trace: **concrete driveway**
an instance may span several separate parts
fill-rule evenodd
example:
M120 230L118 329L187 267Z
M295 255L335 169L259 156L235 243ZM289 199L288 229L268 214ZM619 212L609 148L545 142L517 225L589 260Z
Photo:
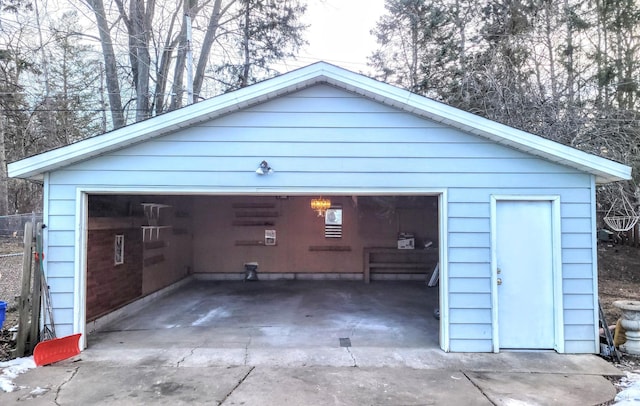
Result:
M483 354L443 353L438 346L438 322L432 314L437 302L437 290L416 282L376 282L369 285L350 281L194 282L151 303L133 315L122 319L89 336L89 348L75 359L32 370L15 378L15 384L23 386L19 391L0 394L0 405L29 399L29 404L113 404L334 405L597 405L613 398L616 388L604 377L623 374L600 357L589 355L562 355L551 352Z

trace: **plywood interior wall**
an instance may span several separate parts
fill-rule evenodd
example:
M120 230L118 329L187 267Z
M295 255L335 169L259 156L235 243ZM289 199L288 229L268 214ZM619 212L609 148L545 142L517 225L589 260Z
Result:
M193 207L194 218L193 263L195 273L225 273L242 272L244 262L258 262L260 272L286 273L355 273L362 272L363 247L395 247L399 232L410 232L415 234L418 246L429 240L437 245L438 231L437 196L397 197L372 197L330 196L333 206L343 208L342 238L325 238L324 219L310 209L311 196L265 197L247 196L231 197L195 197ZM264 245L265 230L276 230L277 242L275 246Z

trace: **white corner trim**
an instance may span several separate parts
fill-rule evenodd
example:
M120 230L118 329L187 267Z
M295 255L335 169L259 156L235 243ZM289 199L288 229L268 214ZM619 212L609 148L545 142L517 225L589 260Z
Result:
M439 215L438 223L439 233L439 296L440 318L440 346L443 351L450 352L450 327L449 306L448 261L448 194L447 189L443 189L439 195L438 201Z
M74 301L73 316L74 314L73 329L74 333L81 333L80 345L80 349L84 349L87 345L86 328L86 280L87 252L87 223L88 195L79 188L76 190L75 235L75 249L74 272Z

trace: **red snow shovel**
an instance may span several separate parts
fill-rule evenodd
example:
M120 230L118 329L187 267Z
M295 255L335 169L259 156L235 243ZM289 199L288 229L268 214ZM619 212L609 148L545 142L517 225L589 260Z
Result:
M80 353L79 345L80 333L60 338L56 338L40 342L36 346L33 353L35 364L39 366L47 365L70 358Z

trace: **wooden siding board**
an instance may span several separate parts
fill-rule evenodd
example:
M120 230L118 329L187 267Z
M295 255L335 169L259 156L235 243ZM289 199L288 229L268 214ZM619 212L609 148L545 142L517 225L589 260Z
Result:
M50 185L49 199L50 201L55 200L74 200L75 202L75 197L77 185L54 185Z
M449 305L450 309L458 308L461 309L491 309L491 295L487 293L449 293Z
M74 282L73 278L65 277L47 277L47 282L50 288L51 292L60 293L72 293L74 290Z
M47 277L58 277L58 278L62 277L73 278L74 276L73 263L66 261L53 261L49 260L46 267Z
M562 218L561 223L562 230L564 233L579 232L591 231L591 218Z
M46 254L48 258L57 260L58 261L73 261L75 257L75 250L74 246L58 246L56 242L52 241L49 245L48 249Z
M483 262L487 263L491 261L491 252L489 248L472 248L468 247L464 248L457 248L449 247L449 257L451 262L477 263L481 263Z
M567 320L566 325L588 325L593 322L594 314L592 310L588 309L564 309L564 319Z
M449 266L449 278L490 278L491 274L491 267L489 263L450 263Z
M58 337L68 336L74 334L73 325L73 323L58 323L59 317L55 317L56 323L56 333Z
M468 277L460 278L455 278L449 277L449 292L454 293L491 293L491 278L472 278Z
M591 192L590 188L583 185L572 183L568 183L561 188L549 187L542 187L534 188L523 185L518 187L504 188L497 190L493 188L481 188L470 185L465 188L450 188L448 191L448 199L450 203L457 202L488 202L492 194L515 195L529 195L534 194L559 195L562 202L575 202L579 203L590 202L591 196Z
M86 184L124 186L137 185L158 186L175 185L196 187L201 186L231 187L241 185L256 187L307 187L311 184L328 187L345 187L357 189L364 187L418 187L418 185L428 185L432 188L461 187L469 182L480 187L507 187L520 182L528 182L533 186L543 187L547 185L558 186L568 181L565 176L573 177L577 175L558 174L551 176L544 176L529 174L502 174L498 176L491 174L469 174L464 177L453 174L411 173L411 176L403 176L403 172L393 173L375 173L371 167L369 171L355 174L318 172L314 173L303 173L289 172L285 174L281 172L275 176L263 177L255 176L255 164L242 173L209 171L189 172L157 171L150 172L138 171L129 171L125 174L112 171L59 171L51 175L51 184ZM276 172L279 166L274 162L272 166Z
M592 269L591 264L564 264L562 270L564 279L591 279L593 275L592 274Z
M72 231L68 231L50 230L48 236L49 242L48 247L75 247L75 233Z
M66 215L75 215L75 200L68 199L64 200L49 199L49 216Z
M561 216L564 218L584 218L591 219L591 205L588 203L564 203L560 205L561 211Z
M444 128L427 122L424 127L410 128L397 128L392 131L381 128L368 128L364 130L360 128L317 128L309 127L302 129L228 127L210 126L205 123L200 125L188 128L180 132L164 136L156 139L157 141L182 143L195 142L235 142L239 143L256 142L262 142L266 139L279 143L330 142L339 143L347 141L365 143L391 143L396 140L403 143L409 142L424 143L491 143L488 140L450 128ZM559 165L545 160L541 165L552 167ZM521 156L522 159L540 160L531 156ZM111 153L116 154L121 153L126 154L126 149ZM567 169L578 173L572 168Z
M561 237L562 247L569 249L590 249L592 242L592 233L563 233Z
M484 158L445 158L439 157L417 158L389 157L352 157L348 159L337 157L301 157L289 156L277 161L278 172L318 172L320 167L322 172L338 172L343 173L376 172L413 173L418 171L441 174L447 174L472 171L477 174L510 174L514 173L533 174L548 174L547 170L536 165L521 165L520 169L512 168L507 161L490 167L483 165ZM169 168L175 172L186 172L201 171L205 168L223 168L227 172L244 172L257 165L262 157L215 156L213 151L211 156L123 155L109 155L74 165L65 170L72 171L109 171L113 172L144 171L165 171ZM487 202L452 202L452 209L454 204L461 206L458 210L464 210L464 204L477 204L476 210L489 210ZM558 170L554 173L571 173ZM481 206L486 204L486 209Z
M563 303L565 309L588 309L593 311L593 297L591 293L585 294L572 293L568 294L566 292L563 296Z
M483 203L467 202L462 203L449 203L448 213L450 217L482 218L486 218L490 216L490 206L489 202Z
M56 307L61 308L73 308L74 300L74 296L73 292L68 292L66 293L52 293L51 295L52 303L55 303Z
M456 324L471 324L476 323L487 324L491 324L492 320L492 317L490 309L451 309L449 315L449 319L451 323Z
M75 216L71 215L50 215L47 226L51 230L75 230Z
M309 127L340 128L346 127L365 128L423 128L428 125L422 118L400 111L391 111L383 113L372 112L256 112L245 110L217 118L209 124L213 127L239 127L243 126L265 128L271 127L278 128L304 128Z
M345 97L345 94L337 94L332 96L320 97L299 97L295 93L289 95L250 107L244 110L247 112L272 113L281 113L284 111L294 113L342 113L345 111L360 113L399 113L401 111L392 107L367 99L359 97Z
M463 248L467 247L478 248L490 248L490 233L484 232L471 232L465 233L457 232L455 233L450 233L448 240L449 247L454 248Z
M125 150L118 151L118 155L152 156L156 155L169 156L195 156L264 157L338 157L351 158L358 157L373 158L377 157L388 158L398 157L407 158L476 158L491 157L496 158L527 159L531 158L518 151L481 142L476 143L422 142L404 142L400 137L396 141L382 142L357 142L346 140L339 142L306 142L302 138L297 141L281 142L271 142L263 138L261 141L251 141L240 143L232 141L216 142L172 142L156 140L132 146ZM558 165L557 172L567 172ZM577 176L589 176L585 174L573 173ZM490 169L490 164L488 160L486 166ZM534 159L532 167L538 162Z
M448 222L448 229L449 233L454 233L475 232L479 233L484 232L490 232L490 218L477 218L469 219L453 218L449 217Z
M450 351L455 352L493 352L493 347L492 340L475 340L455 339L450 340Z
M591 249L577 248L562 248L562 263L569 263L588 264L592 263L592 253Z
M354 94L327 84L321 84L311 87L305 88L292 93L284 97L299 98L312 98L316 99L321 98L360 98L361 96Z
M591 340L565 340L565 353L573 354L584 353L594 353L594 343L593 339Z
M585 279L565 279L563 282L563 289L564 293L569 294L593 294L593 284L591 279Z
M565 336L565 340L569 341L574 340L584 340L590 337L594 337L594 331L593 323L586 324L580 325L571 325L565 323L565 330L564 332Z
M483 340L484 339L491 339L492 329L490 323L481 323L469 324L465 323L461 324L451 323L450 328L450 336L452 340L459 339L468 339L470 338Z

